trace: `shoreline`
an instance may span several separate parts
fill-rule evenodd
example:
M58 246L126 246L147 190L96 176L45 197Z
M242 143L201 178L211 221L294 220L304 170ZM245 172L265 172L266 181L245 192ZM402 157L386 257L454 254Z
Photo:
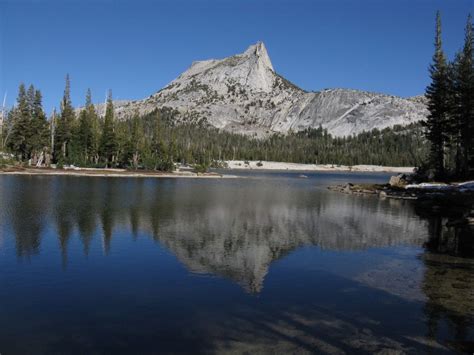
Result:
M446 227L467 228L474 232L474 181L466 181L466 182L451 184L433 184L425 183L402 186L392 186L389 184L356 184L348 183L344 185L332 185L328 187L328 190L338 193L359 196L370 196L381 199L409 200L413 202L418 210L429 216L443 216L447 218L445 225Z
M383 184L365 183L348 183L340 185L333 185L327 186L328 190L334 191L340 193L352 195L370 195L382 198L387 198L409 200L448 200L452 202L457 200L461 201L474 203L474 181L465 181L467 182L449 184L431 183L412 184L399 186L390 185L390 183Z
M238 178L238 176L214 173L196 173L188 171L167 172L145 171L132 171L124 169L105 169L83 168L68 168L64 169L42 168L34 168L32 167L24 168L12 167L14 168L0 169L0 175L24 175L57 176L100 177L123 177L146 178L211 178L215 179L220 178Z
M104 177L122 177L151 178L240 178L240 176L224 173L224 174L215 172L199 173L187 170L178 170L174 172L142 171L144 170L135 171L124 169L86 168L72 167L61 169L42 167L41 168L12 166L0 170L0 175L31 175L54 176L81 176ZM411 173L415 169L412 167L395 167L371 165L358 165L352 166L325 164L307 164L265 161L226 161L227 167L222 170L226 171L239 170L270 171L319 172L339 172L384 173Z
M236 170L277 170L300 171L312 171L319 172L317 171L326 172L336 171L345 172L376 172L399 173L411 173L414 171L414 167L397 167L374 165L356 165L352 166L331 164L309 164L293 163L264 161L252 161L233 160L224 162L228 165L227 169Z
M212 178L239 178L240 176L230 174L213 172L201 173L197 173L187 170L179 170L172 172L146 171L140 170L137 171L124 169L86 168L73 167L60 169L41 167L42 168L12 166L0 170L0 175L29 175L62 176L84 176L107 177L120 177L185 178L207 179ZM228 166L222 170L239 170L272 171L317 172L340 172L381 173L411 173L415 169L412 167L399 167L375 165L356 165L352 166L344 165L322 164L307 164L264 161L254 161L230 160L225 162Z

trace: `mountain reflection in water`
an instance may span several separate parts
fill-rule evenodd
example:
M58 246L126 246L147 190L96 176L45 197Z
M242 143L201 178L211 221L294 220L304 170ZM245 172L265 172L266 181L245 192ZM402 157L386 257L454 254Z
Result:
M147 237L157 243L156 247L170 252L192 275L217 276L237 284L250 294L262 294L272 263L278 271L282 260L293 260L303 281L309 288L313 287L310 274L324 269L335 279L353 280L364 287L410 302L421 303L427 331L410 340L410 346L441 350L450 348L465 350L471 346L474 309L474 265L471 259L448 246L459 246L459 236L472 235L472 230L454 231L446 228L441 216L423 215L412 202L343 195L325 190L325 186L334 180L354 178L380 180L380 176L311 175L309 179L296 179L289 174L278 178L207 180L88 178L62 177L1 177L0 182L0 253L8 255L14 252L18 261L34 263L36 258L46 257L59 247L62 270L67 271L72 257L87 256L101 249L104 261L116 251L126 256L124 237L137 242ZM294 337L300 337L295 324L307 324L308 330L330 332L327 325L335 320L322 309L301 300L297 304L306 305L307 309L295 307L278 316L278 327L265 330L268 315L255 313L250 317L262 319L260 324L252 324L243 313L236 319L218 314L213 326L206 324L205 329L215 336L224 329L234 329L224 337L243 337L243 328L264 338L275 332L285 334L285 322L293 325ZM358 334L341 347L316 341L302 348L328 351L371 348L356 342L362 338L376 350L376 334ZM454 324L454 338L441 345L433 341L445 336L439 326L445 320ZM300 265L291 254L305 255L307 250L314 250L314 264ZM390 349L406 350L404 341L390 339ZM354 324L346 324L339 318L339 327L349 333L354 332ZM239 351L258 351L259 347L243 347ZM295 292L304 292L298 286L298 279L294 279ZM396 258L387 258L383 253L397 253ZM275 287L270 278L269 292ZM273 350L293 350L284 347ZM223 321L219 329L213 327ZM340 305L341 310L349 307Z
M141 179L126 181L118 179L56 179L46 178L33 182L27 179L17 181L3 192L8 214L15 236L18 257L30 257L40 252L42 231L51 218L55 226L60 247L66 266L69 240L76 231L87 255L93 237L101 238L105 254L109 253L113 244L114 230L123 229L132 231L132 236L144 233L168 248L192 272L220 275L232 279L250 292L259 292L271 262L302 246L316 246L324 250L353 250L402 245L422 245L426 238L426 223L413 216L413 206L399 201L377 201L365 198L355 198L319 190L316 197L304 189L296 189L270 184L259 184L251 189L241 189L243 182L239 181L207 189L198 182L185 184L172 180L157 184Z

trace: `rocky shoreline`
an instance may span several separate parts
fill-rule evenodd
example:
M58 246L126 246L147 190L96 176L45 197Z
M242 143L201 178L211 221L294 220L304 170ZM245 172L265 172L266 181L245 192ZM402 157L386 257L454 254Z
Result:
M448 226L469 226L474 229L474 181L453 184L437 183L431 183L409 184L406 175L401 174L391 178L389 183L383 184L355 184L351 183L329 186L328 189L339 193L361 196L372 196L384 199L412 200L418 209L422 210L429 215L433 215L442 214L449 218L446 224Z
M407 191L399 188L395 188L387 184L358 184L348 183L341 185L333 185L328 187L329 190L347 194L356 195L373 195L381 197L413 200L418 198L420 196L414 191Z
M411 200L431 200L462 201L468 203L474 202L474 182L469 185L461 184L454 185L442 184L423 184L402 186L392 185L390 183L384 184L358 184L348 183L341 185L333 185L328 187L329 190L352 195L373 195L383 198L387 198Z

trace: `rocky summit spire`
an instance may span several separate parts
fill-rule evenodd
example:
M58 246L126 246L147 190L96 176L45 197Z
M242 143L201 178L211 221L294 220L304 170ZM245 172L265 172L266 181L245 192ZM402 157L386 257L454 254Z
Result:
M258 63L263 67L272 71L274 71L271 61L264 43L259 41L255 44L250 46L244 53L243 55L250 57L255 57Z
M242 57L247 59L241 64L241 71L245 73L240 73L241 77L246 79L244 81L240 80L240 84L247 87L256 92L271 92L273 88L275 80L275 75L273 67L264 44L261 41L249 47L243 54Z
M233 93L237 94L245 91L249 93L263 92L268 93L272 91L275 83L275 73L270 59L264 44L260 41L255 44L250 46L245 52L233 56L218 60L214 59L202 61L194 62L191 67L170 84L168 88L182 89L188 86L187 92L195 91L194 88L207 88L218 95L222 95L226 96Z

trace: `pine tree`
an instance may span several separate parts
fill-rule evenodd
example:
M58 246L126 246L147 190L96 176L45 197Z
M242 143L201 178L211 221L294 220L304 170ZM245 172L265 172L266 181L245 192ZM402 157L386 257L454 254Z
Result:
M442 48L441 31L441 19L439 11L436 16L435 52L433 56L433 62L430 66L430 74L432 82L426 89L426 96L428 100L428 105L429 115L424 123L426 128L426 136L430 143L429 166L434 169L436 178L445 178L445 153L446 147L449 137L449 121L450 103L451 97L449 80L450 82L448 64Z
M130 166L130 159L131 161L130 153L130 149L129 151L130 145L131 133L130 120L124 124L115 124L116 149L115 158L115 164L121 167Z
M20 83L17 101L17 106L10 112L9 117L12 127L11 132L8 138L7 145L16 156L21 160L29 159L28 133L30 130L30 111L26 89L24 84Z
M101 129L98 114L94 105L92 102L92 96L89 88L86 97L86 110L88 118L91 124L91 134L92 132L91 140L90 155L89 153L91 163L98 164L99 160L99 154L101 135Z
M32 104L31 130L29 139L30 139L31 154L34 158L35 163L39 158L40 156L46 154L49 141L49 129L47 120L46 115L43 110L42 103L42 96L40 90L35 90L33 103Z
M34 109L35 95L35 89L33 85L31 83L27 90L26 95L27 105L30 115L32 114Z
M56 108L54 108L50 118L50 151L54 153L56 130L56 128L58 117Z
M108 167L114 163L116 157L117 143L114 124L114 108L112 98L112 93L110 89L107 100L105 117L104 122L101 139L100 146L100 155L104 162L106 167Z
M61 102L61 113L57 121L55 131L55 149L54 153L56 161L66 161L69 155L70 145L73 135L73 128L75 119L75 115L70 96L70 82L69 73L66 76L66 83L63 98Z
M138 168L141 157L145 148L145 134L142 119L139 117L138 112L136 112L127 126L127 131L129 132L122 160L123 164L129 164L132 168L136 170Z
M457 54L454 64L453 76L454 102L452 115L453 119L453 131L456 143L457 152L456 157L456 170L458 174L463 177L467 177L474 174L474 137L474 62L473 58L474 54L474 40L472 18L469 14L467 21L465 31L465 40L463 48L461 52Z
M93 155L94 138L93 127L93 121L95 118L95 110L92 103L91 92L89 88L86 95L86 101L85 108L81 112L79 118L78 141L78 147L80 152L81 160L86 163L88 163Z

